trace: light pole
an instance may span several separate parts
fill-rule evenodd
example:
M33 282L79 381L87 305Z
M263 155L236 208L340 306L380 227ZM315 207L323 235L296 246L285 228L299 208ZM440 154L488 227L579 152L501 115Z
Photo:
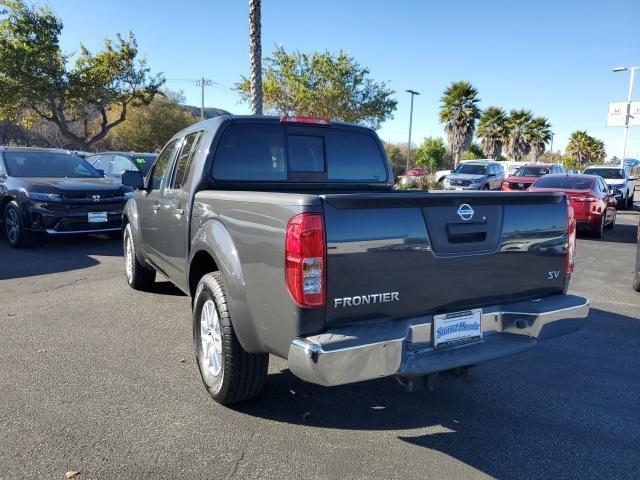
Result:
M420 95L420 93L416 91L410 89L405 91L411 95L410 117L409 132L408 145L408 149L406 165L405 174L408 172L411 159L411 143L412 125L413 107L414 95Z
M629 120L632 95L635 73L636 70L640 69L640 67L636 66L630 67L617 67L612 69L613 72L617 72L630 71L630 74L628 90L626 110L624 130L624 135L622 157L622 163L624 166L624 161L626 156L626 152L627 144Z

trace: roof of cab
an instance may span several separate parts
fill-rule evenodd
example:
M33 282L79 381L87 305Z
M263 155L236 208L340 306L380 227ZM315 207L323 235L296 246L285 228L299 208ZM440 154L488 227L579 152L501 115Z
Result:
M225 123L231 122L236 123L253 123L276 124L283 124L280 116L256 115L242 115L224 114L198 122L176 133L170 140L170 141L188 134L205 129L218 129ZM305 123L287 123L290 125L296 125L312 127L330 128L335 127L372 132L373 130L364 126L350 123L332 120L329 125L324 124L320 125L316 125Z

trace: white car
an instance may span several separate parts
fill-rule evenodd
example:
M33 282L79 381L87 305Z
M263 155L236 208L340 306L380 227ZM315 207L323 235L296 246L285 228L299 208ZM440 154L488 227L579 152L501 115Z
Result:
M625 209L631 206L633 200L634 182L637 178L632 176L627 168L616 166L599 165L597 166L590 166L583 171L584 174L595 175L602 177L607 186L612 190L617 201L618 209Z

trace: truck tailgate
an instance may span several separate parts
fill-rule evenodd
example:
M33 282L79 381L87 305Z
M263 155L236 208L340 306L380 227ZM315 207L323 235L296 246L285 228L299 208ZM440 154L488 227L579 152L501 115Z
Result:
M564 287L567 234L566 196L555 193L508 193L464 192L438 193L397 191L388 193L336 194L322 195L327 243L327 294L326 325L369 321L384 318L402 318L465 309L562 292Z

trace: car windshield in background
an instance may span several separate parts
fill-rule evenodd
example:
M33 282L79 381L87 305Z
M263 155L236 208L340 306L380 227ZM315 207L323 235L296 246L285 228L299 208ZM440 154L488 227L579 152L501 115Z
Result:
M592 169L588 169L583 172L586 174L593 175L597 175L603 178L608 179L624 179L624 173L622 169L614 168L596 168Z
M593 178L574 176L565 176L563 177L549 176L547 177L543 177L536 181L537 182L533 185L538 188L553 188L571 190L591 190L594 181Z
M21 177L62 178L100 178L101 176L90 164L80 157L70 154L55 152L23 151L10 152L5 152L3 156L10 176Z
M143 174L146 176L156 160L158 155L154 154L135 154L131 157L133 161Z
M546 175L550 173L551 169L550 167L522 167L517 169L514 176L525 177L540 177Z
M294 132L289 133L281 126L234 125L227 128L216 151L213 169L213 177L217 180L250 181L327 181L331 182L360 181L377 183L387 181L387 174L383 157L377 143L372 135L350 130L319 129L314 127L296 127Z
M485 175L486 171L486 166L482 165L472 164L460 164L452 173L461 174Z

